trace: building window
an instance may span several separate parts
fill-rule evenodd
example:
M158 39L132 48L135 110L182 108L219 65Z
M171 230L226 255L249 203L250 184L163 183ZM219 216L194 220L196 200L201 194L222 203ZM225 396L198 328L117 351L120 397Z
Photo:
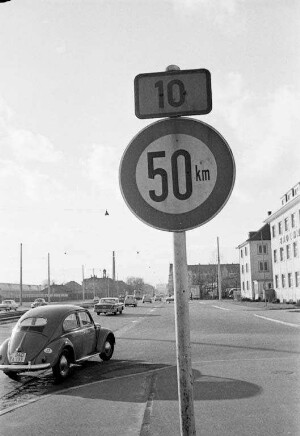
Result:
M267 245L265 244L259 244L258 247L258 254L267 254Z
M284 221L284 227L285 231L288 231L289 228L288 223L288 218L285 218Z
M246 272L248 272L248 263L246 263Z
M240 251L241 255L241 258L243 258L243 250Z
M288 286L289 288L293 286L292 279L292 273L288 273Z
M245 256L247 256L247 247L245 247Z
M275 275L275 287L278 288L278 283L279 285L278 279L278 275Z
M246 283L242 282L242 286L243 292L245 289L245 284Z
M242 270L242 274L244 274L244 265L242 265L241 270Z
M261 260L259 263L259 271L268 271L268 262L266 261L262 262Z
M286 247L286 259L290 259L290 246L289 243Z
M275 226L274 224L272 227L272 236L274 239L276 235Z
M279 222L278 225L278 233L281 234L282 234L282 222Z
M278 262L277 261L277 251L276 248L273 252L273 255L274 263Z
M297 257L298 253L298 251L297 242L293 242L293 253L294 257Z
M284 249L282 246L280 249L280 261L283 261L284 259Z
M300 283L300 272L298 271L296 271L295 274L295 286L298 287L299 287Z
M246 285L247 290L249 290L249 280L248 282L247 280Z
M286 283L285 282L285 276L283 273L281 276L282 288L284 288Z
M291 226L292 228L295 227L295 213L291 214Z

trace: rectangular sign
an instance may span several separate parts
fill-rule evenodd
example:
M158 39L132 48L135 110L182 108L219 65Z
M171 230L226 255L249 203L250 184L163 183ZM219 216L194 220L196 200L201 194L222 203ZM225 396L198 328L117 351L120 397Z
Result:
M136 76L134 81L135 99L135 114L140 119L195 115L207 114L211 111L212 107L211 78L210 73L207 69L197 69L193 70L177 70L164 72L140 74Z

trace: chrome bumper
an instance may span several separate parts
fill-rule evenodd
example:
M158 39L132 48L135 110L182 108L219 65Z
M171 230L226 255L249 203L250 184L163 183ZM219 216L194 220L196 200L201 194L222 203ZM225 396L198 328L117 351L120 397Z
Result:
M14 364L0 365L0 370L7 371L15 372L22 371L33 371L46 369L50 367L51 366L50 363L47 363L43 364L32 364L22 365Z

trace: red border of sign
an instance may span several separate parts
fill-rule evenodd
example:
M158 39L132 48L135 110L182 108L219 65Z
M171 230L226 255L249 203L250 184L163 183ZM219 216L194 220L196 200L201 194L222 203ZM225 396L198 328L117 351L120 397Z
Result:
M189 118L175 118L173 119L161 120L151 124L137 134L129 144L124 153L121 160L119 172L119 181L122 194L126 203L133 213L140 219L147 224L158 229L168 231L183 231L195 228L202 225L214 217L223 207L229 198L233 189L235 178L235 164L232 152L229 146L223 137L213 128L209 125L197 120ZM159 211L146 202L139 192L136 181L136 169L139 158L148 145L154 141L168 134L185 134L196 138L202 141L210 150L214 156L217 166L217 179L213 190L208 198L199 206L193 210L185 213L177 214L172 214Z
M142 119L161 118L165 117L198 115L208 114L212 109L212 100L211 79L211 75L209 70L205 69L195 69L191 70L178 70L162 72L146 73L140 74L135 77L134 82L135 106L135 114L137 118ZM178 107L178 110L170 112L158 112L149 114L145 114L141 115L140 111L139 96L139 79L143 77L148 77L155 76L159 77L164 76L180 75L193 74L197 74L199 73L204 73L206 77L207 108L202 110L180 110Z

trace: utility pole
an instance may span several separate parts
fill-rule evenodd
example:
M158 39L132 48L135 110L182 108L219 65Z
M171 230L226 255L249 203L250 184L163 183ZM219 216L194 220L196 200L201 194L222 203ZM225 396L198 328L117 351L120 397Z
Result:
M219 247L219 237L217 237L217 244L218 262L218 288L219 300L223 299L222 298L221 278L220 260Z
M93 289L94 299L95 297L95 280L94 267L93 269Z
M48 253L48 303L50 303L50 288L51 290L50 285L50 253Z
M175 306L175 325L176 347L177 367L178 393L180 416L181 436L192 436L196 435L195 424L193 392L193 378L191 358L190 333L188 277L186 246L186 231L181 232L173 232L174 266L174 284Z
M85 290L84 275L84 265L82 265L82 293L83 303L85 299Z
M113 251L113 257L112 272L112 278L114 282L115 280L115 251Z
M22 306L23 298L23 294L22 277L22 242L20 245L20 306Z

